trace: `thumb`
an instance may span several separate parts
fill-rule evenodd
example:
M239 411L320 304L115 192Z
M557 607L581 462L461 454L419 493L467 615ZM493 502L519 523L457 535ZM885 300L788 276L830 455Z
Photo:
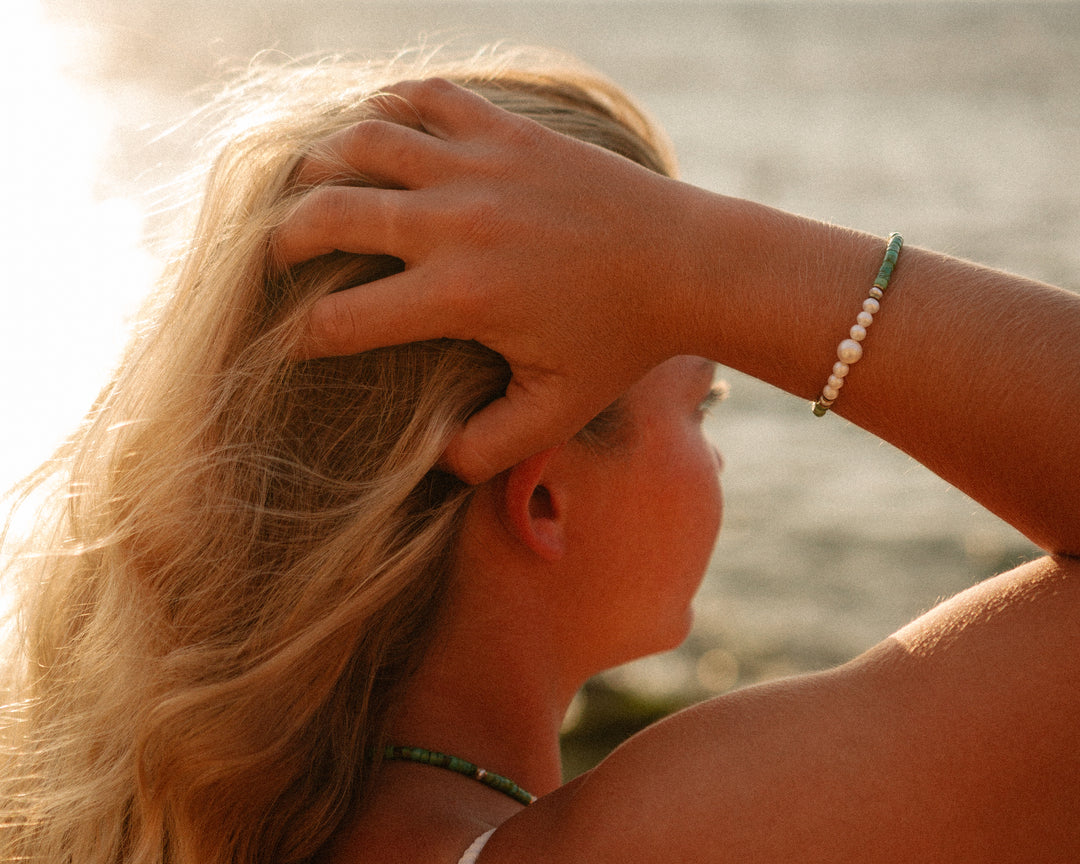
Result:
M443 457L443 466L466 482L472 484L484 482L496 474L543 450L565 443L587 424L594 413L587 410L575 411L563 404L558 411L530 400L507 395L496 400L472 416L451 441Z

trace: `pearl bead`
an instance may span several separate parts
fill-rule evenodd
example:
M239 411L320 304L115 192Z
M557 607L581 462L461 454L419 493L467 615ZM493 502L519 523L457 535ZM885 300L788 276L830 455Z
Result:
M850 365L856 362L861 358L863 351L862 346L856 341L852 339L842 340L837 349L837 355L840 361Z
M885 258L857 316L855 325L850 328L848 337L837 346L838 361L833 364L832 372L818 399L812 405L814 415L819 417L824 415L838 396L852 365L863 357L862 341L866 339L868 329L881 309L881 302L898 258L903 240L899 234L893 233L889 237Z

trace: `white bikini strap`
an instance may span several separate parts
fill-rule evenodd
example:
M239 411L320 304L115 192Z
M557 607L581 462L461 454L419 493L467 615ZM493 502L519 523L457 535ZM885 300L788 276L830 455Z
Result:
M477 858L480 853L496 829L492 829L477 838L466 851L457 864L475 864Z

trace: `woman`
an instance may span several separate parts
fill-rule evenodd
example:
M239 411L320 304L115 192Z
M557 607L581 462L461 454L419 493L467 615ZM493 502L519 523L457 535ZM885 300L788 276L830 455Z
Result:
M556 733L572 693L595 671L678 643L720 519L719 459L700 433L701 414L716 396L711 361L724 360L797 392L807 390L818 351L880 263L884 243L756 210L741 220L733 203L675 184L662 140L622 94L592 76L544 64L443 70L516 114L440 81L388 88L357 70L331 66L274 80L215 167L195 235L114 380L57 461L60 508L34 539L43 547L26 567L26 623L4 763L5 857L42 861L528 861L783 860L970 859L977 844L991 844L1000 859L1075 850L1075 696L1076 514L1060 512L1077 490L1050 457L1077 465L1075 422L1062 403L1078 391L1075 373L1050 377L1011 358L1016 385L1049 422L1028 432L975 407L985 438L952 427L967 398L948 367L923 385L923 413L902 409L897 390L941 357L918 326L921 285L967 269L916 251L900 263L888 296L905 341L887 332L885 315L836 406L912 450L1058 554L960 597L841 670L739 692L678 715L636 737L595 770L562 787ZM1029 285L1010 309L1047 355L1067 358L1078 324L1074 298ZM999 322L1014 283L988 275L976 287ZM488 773L442 770L432 750L470 761ZM1014 795L1044 803L1036 832ZM959 358L974 341L948 318ZM982 752L987 739L1002 745L991 771ZM997 453L992 477L970 462ZM762 274L786 280L782 304ZM481 484L470 488L437 468L444 465ZM360 348L366 353L330 359L298 359ZM656 524L657 507L685 532ZM436 340L385 349L377 346L422 337Z
M834 410L911 454L1043 546L1049 555L961 593L841 669L741 690L674 716L633 738L593 771L501 824L484 847L481 861L892 861L1065 861L1080 856L1080 755L1073 740L1080 717L1080 624L1080 298L1071 293L924 251L695 189L513 117L447 82L423 81L396 87L426 133L375 123L358 126L332 150L359 171L388 172L395 190L352 190L336 202L330 219L317 192L275 236L280 255L293 264L332 250L385 251L406 262L404 273L320 300L310 320L306 351L331 354L435 336L476 339L508 359L513 375L504 396L468 420L443 462L474 483L557 445L645 370L673 355L695 354L730 365L813 402L815 415ZM512 762L518 777L536 762Z

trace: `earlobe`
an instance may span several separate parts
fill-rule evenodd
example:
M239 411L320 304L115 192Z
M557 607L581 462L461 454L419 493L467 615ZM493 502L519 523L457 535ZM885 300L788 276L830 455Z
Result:
M510 533L529 550L548 561L558 560L565 552L562 492L552 481L548 472L551 460L561 448L555 447L538 453L510 469L506 474L502 506L503 521Z

